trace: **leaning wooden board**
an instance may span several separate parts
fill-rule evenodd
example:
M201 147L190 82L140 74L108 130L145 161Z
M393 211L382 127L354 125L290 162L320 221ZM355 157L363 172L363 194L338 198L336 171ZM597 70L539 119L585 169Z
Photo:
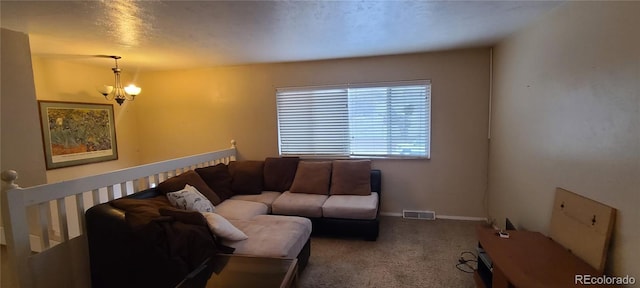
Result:
M551 220L550 227L550 237L602 273L604 269L607 253L615 219L616 209L601 203L566 190L561 188L557 188Z

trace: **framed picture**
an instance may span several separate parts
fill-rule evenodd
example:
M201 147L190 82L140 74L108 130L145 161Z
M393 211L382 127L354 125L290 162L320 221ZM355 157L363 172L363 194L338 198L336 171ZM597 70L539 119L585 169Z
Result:
M113 105L107 104L77 103L69 102L38 101L39 107L46 163L46 169L51 169L114 160L118 160L117 143L116 138Z

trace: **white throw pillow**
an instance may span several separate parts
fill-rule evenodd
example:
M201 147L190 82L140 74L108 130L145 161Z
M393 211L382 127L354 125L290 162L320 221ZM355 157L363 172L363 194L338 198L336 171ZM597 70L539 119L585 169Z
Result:
M213 234L221 238L226 240L237 241L248 239L247 235L236 227L221 215L215 213L211 213L203 212L203 215L207 221L209 227Z
M214 212L215 208L213 204L194 187L187 184L184 189L179 191L167 193L166 195L169 201L174 207L185 210L189 211L208 212Z

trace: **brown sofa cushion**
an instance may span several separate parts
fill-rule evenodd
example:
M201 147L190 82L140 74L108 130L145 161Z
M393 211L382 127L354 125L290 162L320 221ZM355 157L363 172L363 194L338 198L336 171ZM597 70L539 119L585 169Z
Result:
M333 163L333 169L332 174L330 195L371 195L370 173L371 169L371 164L370 160L335 160Z
M229 171L232 179L231 184L231 188L234 194L241 194L248 195L259 194L262 192L263 182L264 161L258 161L249 160L245 161L238 161L230 162L229 167Z
M217 194L222 201L226 200L234 195L231 189L231 176L228 170L228 165L221 163L216 165L202 168L197 168L195 170L209 187Z
M178 191L184 189L186 184L188 184L194 187L210 201L214 205L218 205L222 201L220 197L209 187L199 175L199 174L192 170L190 170L177 176L172 177L164 181L157 186L158 191L163 194Z
M264 181L263 190L268 191L272 191L283 192L289 190L293 182L298 165L299 159L298 157L267 157L264 162L264 172L263 170Z
M332 163L328 161L301 161L298 165L297 171L292 185L291 186L290 192L295 193L302 193L328 195L329 187L332 167Z
M167 198L163 194L155 197L143 199L122 198L111 201L111 205L125 212L125 221L132 227L139 227L148 223L153 219L160 217L161 215L159 211L160 208L173 208Z

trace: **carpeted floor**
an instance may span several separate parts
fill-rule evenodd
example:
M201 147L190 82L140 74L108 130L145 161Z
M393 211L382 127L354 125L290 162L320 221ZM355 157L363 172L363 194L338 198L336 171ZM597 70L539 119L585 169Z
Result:
M472 274L461 272L455 267L462 251L471 251L475 253L477 242L475 235L475 227L483 223L472 221L437 220L410 220L399 217L381 217L380 235L377 241L373 242L356 239L313 237L311 241L311 256L307 267L299 276L299 284L301 288L374 287L384 288L395 287L418 287L422 288L437 287L449 287L456 288L475 287ZM474 258L467 254L464 258Z
M358 239L313 237L311 243L311 256L307 267L299 276L299 288L338 288L342 287L357 288L364 287L391 288L411 287L428 288L458 288L475 287L472 275L459 271L455 267L462 251L471 251L475 253L477 242L474 228L482 222L443 220L409 220L398 217L381 217L380 236L375 242ZM6 249L2 245L2 269L6 270ZM1 287L9 287L6 283L2 283ZM6 282L6 277L2 277L2 281ZM467 254L464 258L471 258Z

